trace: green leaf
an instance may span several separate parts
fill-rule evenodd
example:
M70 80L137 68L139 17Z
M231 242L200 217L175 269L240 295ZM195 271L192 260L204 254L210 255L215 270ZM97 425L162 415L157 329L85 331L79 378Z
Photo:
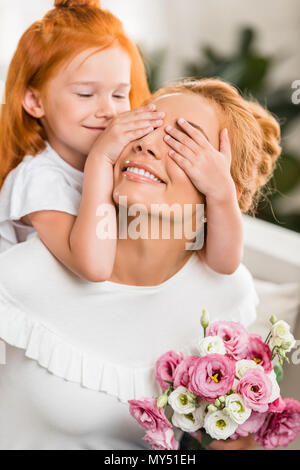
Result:
M202 438L201 442L201 446L205 449L214 439L203 429L201 429Z
M274 371L276 376L276 379L279 385L282 382L283 378L283 369L281 365L280 364L276 364L274 367Z
M169 380L163 380L171 386L173 386L173 382L167 381Z

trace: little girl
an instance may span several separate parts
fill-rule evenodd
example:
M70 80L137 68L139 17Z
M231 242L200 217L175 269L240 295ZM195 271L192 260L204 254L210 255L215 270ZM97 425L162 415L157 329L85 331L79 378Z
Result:
M0 241L0 252L37 234L53 255L78 276L93 282L99 282L109 279L113 268L116 250L116 238L98 239L96 227L100 219L96 217L98 205L107 204L111 207L111 222L116 228L116 214L113 198L113 167L124 147L130 142L144 136L163 124L164 113L158 113L154 104L136 109L149 95L144 65L136 47L125 34L120 21L109 12L101 9L98 0L56 0L54 9L48 12L42 20L34 23L22 36L8 71L5 96L6 104L2 106L0 125ZM222 217L222 210L210 211L213 225L221 228L212 232L211 244L207 244L204 259L212 269L225 274L233 273L241 261L242 237L241 219L235 203L225 209L230 217L230 226ZM226 256L219 255L226 246Z
M6 103L2 107L0 126L0 185L3 183L0 194L0 252L17 243L23 241L36 232L52 254L79 276L89 280L99 281L107 278L114 264L115 240L99 240L96 236L96 208L102 203L112 203L113 163L107 156L109 151L117 157L125 145L162 124L161 114L154 111L154 106L137 109L130 112L130 107L135 108L150 95L143 63L136 47L125 34L121 22L108 11L100 9L98 0L56 0L54 9L48 12L42 20L34 23L22 36L9 68L6 85ZM102 155L90 154L92 148L100 133L103 133Z

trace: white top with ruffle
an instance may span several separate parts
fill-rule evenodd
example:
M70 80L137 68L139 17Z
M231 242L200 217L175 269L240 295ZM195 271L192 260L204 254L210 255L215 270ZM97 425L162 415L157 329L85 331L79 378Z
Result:
M0 255L0 336L7 344L6 365L0 366L0 449L107 449L150 449L143 439L144 433L129 413L127 400L155 396L161 391L155 381L154 364L160 355L171 349L186 354L196 353L196 343L202 333L199 322L202 308L206 308L213 319L240 321L247 326L255 320L258 299L251 274L243 264L231 275L219 275L200 261L195 251L181 269L165 282L155 286L137 286L120 284L108 281L94 283L78 278L53 257L36 235Z
M18 243L26 240L36 233L33 227L23 224L19 219L32 212L44 210L53 210L65 212L74 215L78 214L82 193L83 173L69 164L46 142L46 149L35 156L27 155L17 167L10 171L5 179L0 191L0 253Z

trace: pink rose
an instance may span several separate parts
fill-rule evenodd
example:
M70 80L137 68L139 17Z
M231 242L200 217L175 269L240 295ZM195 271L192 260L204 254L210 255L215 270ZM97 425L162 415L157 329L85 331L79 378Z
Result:
M198 358L190 368L190 377L189 390L207 401L212 402L218 397L227 393L231 389L234 382L235 374L235 363L229 358L220 354L209 354L209 355Z
M268 411L274 413L280 413L284 410L286 405L284 400L283 400L281 396L271 403L269 403Z
M300 403L292 398L286 398L283 400L285 403L285 409L280 413L270 413L264 424L254 436L260 446L264 447L266 450L270 450L280 446L288 447L286 446L295 439L300 431Z
M153 449L158 450L178 450L179 446L179 442L175 439L173 430L168 428L164 431L158 431L154 432L148 431L144 437L143 436L143 440L147 441Z
M129 411L133 418L137 420L137 421L140 426L148 431L154 432L167 430L165 429L169 428L173 428L171 424L168 420L166 416L163 408L157 408L156 399L152 398L147 398L143 400L129 400L128 402L130 405Z
M218 321L213 323L207 328L206 332L206 336L219 336L223 340L226 350L227 354L236 360L244 359L245 350L248 342L249 333L239 322L225 321Z
M255 363L257 363L263 367L266 373L273 371L273 366L271 362L271 358L272 354L270 347L266 344L262 340L261 336L254 334L250 334L248 342L247 349L245 353L244 359L252 360L256 359Z
M188 388L189 383L190 379L190 371L192 366L195 362L195 361L199 359L199 356L187 356L187 357L183 359L181 363L178 365L176 370L174 374L174 389L175 389L180 386L184 386L184 387Z
M248 369L244 374L239 382L237 386L237 393L241 394L244 400L246 406L247 406L253 410L262 413L268 411L268 402L271 396L272 390L272 383L269 377L262 370L254 368L256 369Z
M261 413L253 411L252 411L250 416L243 424L239 425L235 432L235 433L229 438L234 440L241 436L245 437L258 431L261 427L262 426L267 415L267 413Z
M165 381L173 382L175 372L177 367L184 358L182 353L178 353L173 351L169 351L164 354L156 361L155 370L156 378L162 390L166 390L170 385Z

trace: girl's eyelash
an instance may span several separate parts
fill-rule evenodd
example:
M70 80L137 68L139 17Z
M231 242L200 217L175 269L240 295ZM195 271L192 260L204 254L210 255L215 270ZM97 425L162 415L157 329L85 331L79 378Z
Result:
M80 93L76 94L80 97L88 98L94 96L91 94L78 94ZM112 95L116 98L121 99L125 99L128 97L121 95Z

